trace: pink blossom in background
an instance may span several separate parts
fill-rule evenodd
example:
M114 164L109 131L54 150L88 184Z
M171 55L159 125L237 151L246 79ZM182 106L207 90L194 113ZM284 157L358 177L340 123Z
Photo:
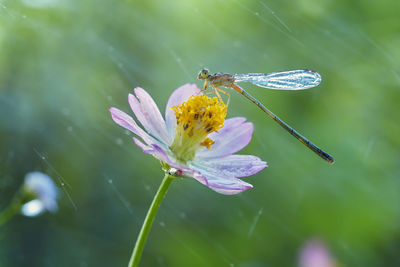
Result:
M336 267L335 261L327 247L321 241L317 239L311 239L305 243L302 247L300 252L299 261L299 267Z

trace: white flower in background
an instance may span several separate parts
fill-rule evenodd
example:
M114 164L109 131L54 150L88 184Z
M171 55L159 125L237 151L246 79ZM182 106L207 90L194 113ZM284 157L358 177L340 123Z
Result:
M26 216L31 217L37 216L47 211L54 213L58 210L57 200L58 196L58 189L52 179L47 175L40 172L33 172L26 174L25 178L24 187L24 191L26 195L30 197L26 203L24 203L21 209L21 213Z

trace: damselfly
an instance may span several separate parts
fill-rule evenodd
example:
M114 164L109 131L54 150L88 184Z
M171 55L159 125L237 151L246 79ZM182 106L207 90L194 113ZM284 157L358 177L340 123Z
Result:
M279 72L265 73L230 74L226 73L222 73L210 74L207 69L202 69L198 75L198 80L205 80L202 91L206 91L209 85L212 88L220 100L222 99L219 93L222 93L228 96L227 104L229 104L229 93L219 88L221 86L233 89L247 98L255 104L293 136L298 140L309 148L319 156L330 164L334 164L334 158L315 145L283 121L256 99L235 83L242 82L248 82L261 87L280 90L299 90L311 88L319 85L321 81L321 77L319 73L311 70L295 70Z

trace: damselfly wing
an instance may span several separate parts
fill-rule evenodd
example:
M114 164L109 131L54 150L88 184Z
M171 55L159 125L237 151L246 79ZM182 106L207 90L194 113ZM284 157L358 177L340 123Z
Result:
M236 82L248 82L258 86L271 89L284 90L299 90L311 88L317 86L321 83L321 78L320 74L314 71L310 70L292 70L290 71L277 72L267 73L255 73L237 74L233 75Z

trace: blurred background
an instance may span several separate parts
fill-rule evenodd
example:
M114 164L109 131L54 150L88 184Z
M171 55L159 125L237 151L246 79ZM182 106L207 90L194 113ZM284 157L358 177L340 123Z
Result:
M253 154L268 162L269 168L245 180L254 185L254 189L235 196L220 195L190 179L182 179L173 183L158 213L142 258L141 266L298 266L301 251L310 240L319 240L337 266L400 266L400 151L399 103L400 99L400 1L257 0L121 1L12 0L0 0L0 212L8 205L29 171L41 171L52 177L62 191L58 213L32 218L17 216L0 228L0 266L126 266L147 210L163 176L159 162L136 147L131 135L112 121L108 109L117 107L131 114L127 97L135 87L145 88L154 98L163 112L168 98L173 90L186 83L202 84L195 77L203 66L214 72L269 72L304 68L317 70L323 77L322 85L309 90L294 92L274 91L243 84L246 89L290 125L335 157L336 163L330 166L288 134L256 107L233 91L227 117L244 116L255 124L253 140L240 154Z

